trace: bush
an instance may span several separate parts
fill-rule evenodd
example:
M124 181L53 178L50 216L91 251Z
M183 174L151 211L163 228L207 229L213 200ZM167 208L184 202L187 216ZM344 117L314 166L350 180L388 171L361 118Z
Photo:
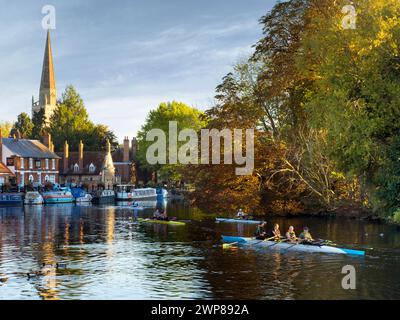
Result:
M395 223L400 224L400 209L399 209L395 211L392 218Z

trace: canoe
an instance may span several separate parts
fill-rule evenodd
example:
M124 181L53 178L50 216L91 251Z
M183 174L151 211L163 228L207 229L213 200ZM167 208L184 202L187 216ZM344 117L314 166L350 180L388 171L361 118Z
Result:
M182 226L186 224L185 222L179 221L166 221L162 220L148 219L138 218L137 221L143 223L154 223L158 224L173 225L177 225Z
M225 243L236 243L240 245L247 246L252 246L264 248L269 248L275 250L292 251L296 251L312 253L342 254L363 256L365 255L365 251L347 249L343 248L339 248L325 245L317 246L319 245L311 245L287 243L286 242L278 243L271 241L261 241L254 238L243 237L227 236L222 236L222 241Z
M248 219L241 219L223 218L216 218L217 223L218 222L231 223L236 223L253 224L259 224L263 221L252 220Z

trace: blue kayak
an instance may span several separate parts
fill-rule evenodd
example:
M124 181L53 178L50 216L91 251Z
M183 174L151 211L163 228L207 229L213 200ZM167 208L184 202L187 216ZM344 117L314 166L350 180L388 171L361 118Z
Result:
M264 248L270 248L271 250L294 251L298 251L312 253L319 253L338 254L353 255L364 256L366 251L348 249L329 246L327 245L316 245L296 244L284 242L279 242L260 240L254 238L231 236L222 236L222 241L225 243L236 243L243 246L259 247Z
M223 218L216 218L217 223L218 222L231 223L236 223L253 224L259 224L263 222L261 221L254 220L248 219L241 219Z

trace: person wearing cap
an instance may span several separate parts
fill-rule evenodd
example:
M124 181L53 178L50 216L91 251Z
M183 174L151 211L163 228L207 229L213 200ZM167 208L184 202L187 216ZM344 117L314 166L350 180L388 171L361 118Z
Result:
M303 242L310 242L315 240L313 239L308 227L304 227L303 230L304 231L300 234L299 239Z

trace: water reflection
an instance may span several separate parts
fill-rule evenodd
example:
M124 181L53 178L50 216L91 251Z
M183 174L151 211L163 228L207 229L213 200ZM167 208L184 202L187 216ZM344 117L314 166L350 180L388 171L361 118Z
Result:
M217 223L200 212L184 203L172 202L156 204L139 212L139 216L150 217L155 208L166 209L168 215L191 221L184 228L157 224L140 224L134 221L132 206L123 204L102 206L72 205L36 206L20 208L0 208L0 279L7 278L7 282L0 282L0 299L190 299L194 298L239 299L311 299L400 298L399 278L400 240L399 232L395 227L352 220L319 219L269 219L267 224L279 223L283 232L291 224L299 231L305 225L309 226L314 235L361 248L371 248L365 258L290 252L286 253L257 248L222 250L219 241L220 234L249 236L253 234L255 226ZM341 268L347 264L355 265L358 276L357 291L346 291L341 288ZM57 263L66 263L66 268L52 269L43 276L28 279L25 273L41 269L43 263L50 265Z

